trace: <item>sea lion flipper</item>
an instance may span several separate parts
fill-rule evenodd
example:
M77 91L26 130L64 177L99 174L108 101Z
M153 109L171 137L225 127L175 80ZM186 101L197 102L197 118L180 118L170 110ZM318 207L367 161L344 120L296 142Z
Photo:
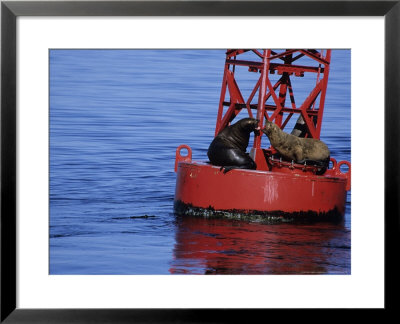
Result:
M257 167L255 162L251 160L251 162L243 165L237 166L238 165L225 166L221 167L220 170L224 169L223 173L225 174L230 171L234 169L256 169L256 167Z
M223 171L224 175L225 174L233 169L238 168L237 166L221 166L219 170L222 171Z
M225 174L230 171L234 169L237 169L241 167L235 166L226 166L225 168L224 166L224 170L223 173Z

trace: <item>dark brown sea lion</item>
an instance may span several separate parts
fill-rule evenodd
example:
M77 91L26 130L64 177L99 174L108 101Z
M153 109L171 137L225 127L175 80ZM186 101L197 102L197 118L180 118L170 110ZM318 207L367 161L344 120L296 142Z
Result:
M309 138L302 138L284 132L274 123L267 121L266 122L265 128L261 130L268 136L272 147L274 147L284 159L302 164L305 163L310 162L310 164L316 164L321 166L328 167L330 158L330 152L326 144L317 139Z
M233 169L256 169L256 164L246 152L250 137L250 133L256 130L259 122L257 119L249 118L244 118L232 125L226 127L216 136L210 145L207 154L212 165L221 166L221 171L223 168L225 173Z

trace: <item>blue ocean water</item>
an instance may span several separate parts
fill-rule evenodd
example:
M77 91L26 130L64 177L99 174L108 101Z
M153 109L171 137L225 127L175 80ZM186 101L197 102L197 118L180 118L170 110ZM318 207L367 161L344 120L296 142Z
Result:
M302 273L349 274L351 250L351 196L349 191L346 214L343 224L274 225L258 224L227 220L180 218L173 214L173 204L176 176L174 172L175 150L181 144L189 144L193 151L193 160L207 160L207 149L213 138L225 57L225 50L50 50L50 57L50 270L50 274L158 274L185 273L192 274L213 273L256 274ZM351 160L350 105L350 50L333 50L321 137L329 146L332 156L339 160ZM309 82L306 76L292 85L299 98L306 96L302 88ZM253 80L240 86L250 90ZM252 241L248 239L250 233L254 233ZM215 245L222 249L207 249Z

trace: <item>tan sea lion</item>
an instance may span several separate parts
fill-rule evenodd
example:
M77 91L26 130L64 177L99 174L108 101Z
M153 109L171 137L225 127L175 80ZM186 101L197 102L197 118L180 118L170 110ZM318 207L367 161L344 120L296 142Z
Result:
M223 168L225 173L233 169L256 169L256 164L246 152L251 132L255 131L258 126L259 121L257 119L249 118L244 118L232 125L225 127L214 139L210 145L207 153L212 165L221 166L221 171Z
M266 125L262 130L268 137L272 147L274 147L284 159L302 164L309 162L313 164L312 162L325 167L329 167L330 152L326 144L318 139L298 137L287 133L281 130L279 126L269 121L266 121Z

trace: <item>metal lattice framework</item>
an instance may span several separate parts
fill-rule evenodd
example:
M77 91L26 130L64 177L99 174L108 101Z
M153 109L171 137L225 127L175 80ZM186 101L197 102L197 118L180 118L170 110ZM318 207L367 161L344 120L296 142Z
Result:
M291 134L306 137L319 138L320 134L328 79L331 54L331 50L300 49L280 50L266 49L262 50L252 49L229 49L226 53L226 58L215 132L215 136L229 124L239 113L243 109L247 110L249 117L260 119L260 125L262 129L264 122L264 117L268 120L274 122L283 130L293 115L298 114L298 120ZM291 79L293 77L303 77L307 73L315 74L315 85L311 90L302 103L296 101ZM247 67L249 72L261 74L247 99L245 99L240 89L236 78L238 66ZM253 149L260 149L262 133L254 136ZM277 81L272 81L271 74L281 75ZM250 60L241 60L245 53L253 59ZM256 110L255 117L252 110Z

